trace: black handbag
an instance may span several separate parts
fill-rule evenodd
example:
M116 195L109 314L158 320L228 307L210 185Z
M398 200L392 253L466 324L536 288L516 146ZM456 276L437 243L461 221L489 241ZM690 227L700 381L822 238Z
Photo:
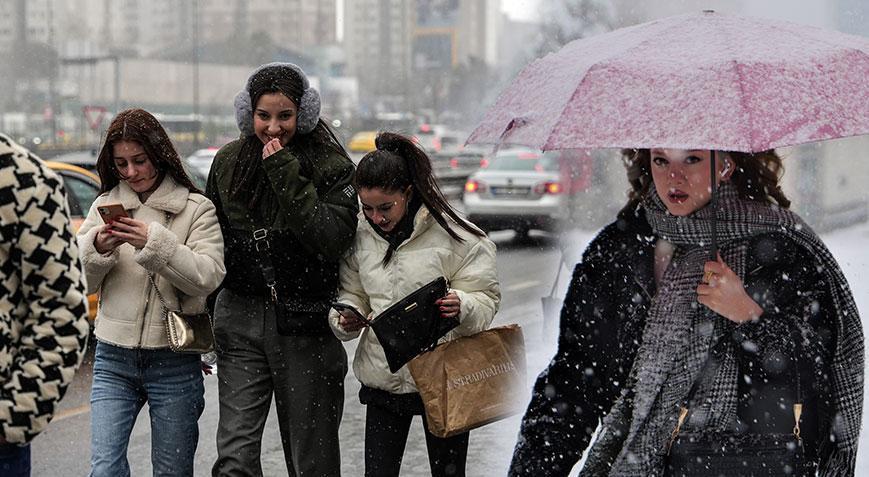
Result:
M723 340L713 347L705 364L691 388L681 407L679 417L668 444L665 475L669 477L681 477L711 475L724 477L739 476L802 476L815 475L815 462L807 461L800 433L800 419L803 409L800 385L799 365L796 360L797 353L792 356L795 376L796 390L793 406L794 426L792 433L771 433L701 432L679 433L689 413L688 404L696 393L698 384L717 354L716 350ZM800 338L794 341L799 346Z
M310 303L281 299L277 294L275 269L271 257L271 247L266 229L259 229L253 232L254 247L258 254L258 261L274 308L276 331L280 336L319 336L332 334L328 323L328 306L324 304Z
M372 320L366 320L383 348L391 372L395 373L409 361L420 354L433 348L438 344L438 340L451 330L459 325L459 318L443 318L435 302L447 294L447 282L444 277L440 277L411 293L400 301L395 303Z

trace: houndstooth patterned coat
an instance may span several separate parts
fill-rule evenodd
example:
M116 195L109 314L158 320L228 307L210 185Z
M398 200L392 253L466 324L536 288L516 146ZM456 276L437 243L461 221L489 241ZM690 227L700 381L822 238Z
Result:
M37 158L4 136L0 134L0 434L7 442L20 443L28 442L46 427L81 361L89 330L85 284L74 236L71 227L66 196L61 179Z

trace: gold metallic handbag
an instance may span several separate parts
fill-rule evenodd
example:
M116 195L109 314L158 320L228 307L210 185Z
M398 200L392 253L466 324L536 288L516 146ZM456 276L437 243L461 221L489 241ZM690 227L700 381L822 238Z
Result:
M171 350L180 353L196 353L201 354L213 351L214 347L214 338L211 317L207 312L194 314L185 314L182 310L176 311L169 310L153 278L153 274L149 274L149 278L161 303L163 320L166 328L169 345Z

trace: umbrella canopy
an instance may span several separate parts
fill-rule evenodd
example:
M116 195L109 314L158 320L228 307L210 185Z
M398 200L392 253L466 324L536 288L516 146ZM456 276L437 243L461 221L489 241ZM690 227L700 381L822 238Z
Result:
M541 149L590 148L608 147L704 149L756 152L783 146L869 133L869 39L786 22L726 15L708 11L658 20L571 42L555 53L533 62L506 88L468 139L468 143L516 143Z

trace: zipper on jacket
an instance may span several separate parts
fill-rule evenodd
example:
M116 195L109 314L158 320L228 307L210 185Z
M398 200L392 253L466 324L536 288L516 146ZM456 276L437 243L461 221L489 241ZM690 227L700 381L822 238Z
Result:
M147 291L145 295L145 299L144 308L142 315L141 325L139 329L138 346L136 347L141 348L143 343L143 334L146 320L147 320L149 309L151 305L151 300L153 292L153 287L150 282L150 280L146 280ZM158 278L155 277L155 284Z

